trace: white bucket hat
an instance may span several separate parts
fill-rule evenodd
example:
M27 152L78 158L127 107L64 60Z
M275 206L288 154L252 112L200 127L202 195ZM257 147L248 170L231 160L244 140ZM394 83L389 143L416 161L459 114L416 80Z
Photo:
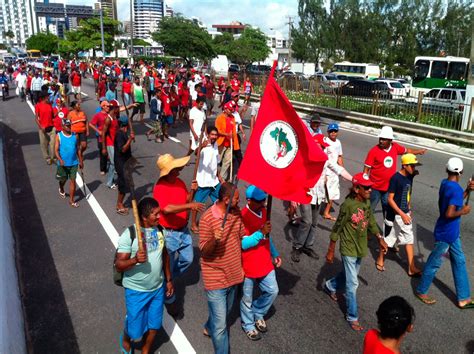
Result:
M393 131L392 127L388 126L383 126L379 135L378 134L378 138L380 138L392 140L394 139L393 132Z

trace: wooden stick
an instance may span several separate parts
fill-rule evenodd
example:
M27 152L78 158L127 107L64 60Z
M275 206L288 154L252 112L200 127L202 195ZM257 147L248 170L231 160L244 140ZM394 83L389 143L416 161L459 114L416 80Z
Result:
M201 152L202 148L202 144L204 135L205 127L206 125L204 121L201 128L201 133L199 137L199 144L197 150L195 162L194 172L193 173L193 177L192 181L195 181L196 179L199 165ZM192 193L191 201L194 200L195 190L193 190Z
M227 217L230 210L230 205L231 207L233 197L238 186L239 181L238 177L236 177L232 190L231 195L231 199L226 209L226 210L221 226L222 230L223 229L227 220Z
M471 190L469 189L467 193L467 197L466 200L465 205L469 205ZM470 181L474 181L474 173L471 177Z

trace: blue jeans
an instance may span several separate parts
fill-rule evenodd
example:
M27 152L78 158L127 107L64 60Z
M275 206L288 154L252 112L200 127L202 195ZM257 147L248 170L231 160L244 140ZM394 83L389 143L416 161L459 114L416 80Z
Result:
M379 202L381 202L383 215L385 218L387 208L388 206L388 191L382 191L374 189L372 189L370 197L370 204L372 212L375 212L375 210Z
M264 318L278 294L279 290L276 279L275 270L273 270L263 278L254 279L245 277L243 285L243 295L240 304L240 308L242 327L244 331L256 330L255 321ZM253 300L253 291L255 282L257 283L262 294L257 299Z
M466 266L465 257L463 252L460 238L457 238L457 240L450 244L445 242L439 241L436 242L433 250L429 256L424 268L421 280L416 290L417 294L427 294L429 288L435 276L443 261L443 254L449 252L452 270L456 291L458 301L462 301L470 299L470 286Z
M204 325L212 339L215 354L216 353L221 354L225 354L229 353L229 341L227 325L227 317L230 312L234 302L237 285L235 285L227 288L215 290L207 290L206 293L208 303L209 315L208 319L205 325Z
M165 238L165 242L168 253L170 257L171 265L171 269L173 273L173 278L179 277L189 268L193 261L193 253L192 238L188 229L189 228L185 227L179 230L166 229Z
M358 257L342 256L342 258L344 269L335 277L326 281L326 286L328 290L335 293L336 292L345 289L346 305L347 309L346 318L348 322L358 321L358 314L356 292L359 284L358 281L358 275L362 258Z
M108 170L107 175L107 179L106 186L111 187L114 183L115 168L114 161L114 147L112 146L107 146L107 151L109 162Z

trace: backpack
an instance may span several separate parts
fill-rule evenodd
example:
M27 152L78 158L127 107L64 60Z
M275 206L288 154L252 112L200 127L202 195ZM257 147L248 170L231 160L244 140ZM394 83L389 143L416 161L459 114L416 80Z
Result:
M113 270L113 280L115 285L122 287L124 285L122 284L123 278L123 272L118 272L115 266L115 264L117 258L118 248L115 253L114 259ZM135 225L131 225L128 229L130 234L131 244L129 245L132 245L134 240L136 237L136 230Z

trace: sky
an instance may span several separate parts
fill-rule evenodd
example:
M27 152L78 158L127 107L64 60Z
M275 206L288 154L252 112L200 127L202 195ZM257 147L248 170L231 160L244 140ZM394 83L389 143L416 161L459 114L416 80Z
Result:
M186 17L198 17L209 29L214 24L227 24L233 21L237 21L259 27L263 31L269 34L278 31L284 34L288 32L288 16L293 16L293 21L297 13L297 8L298 0L238 0L234 1L224 0L216 0L212 1L208 0L165 0L165 3L172 7L174 11L182 14ZM117 0L119 19L123 21L129 19L129 0ZM66 0L67 4L80 4L93 6L94 0Z

